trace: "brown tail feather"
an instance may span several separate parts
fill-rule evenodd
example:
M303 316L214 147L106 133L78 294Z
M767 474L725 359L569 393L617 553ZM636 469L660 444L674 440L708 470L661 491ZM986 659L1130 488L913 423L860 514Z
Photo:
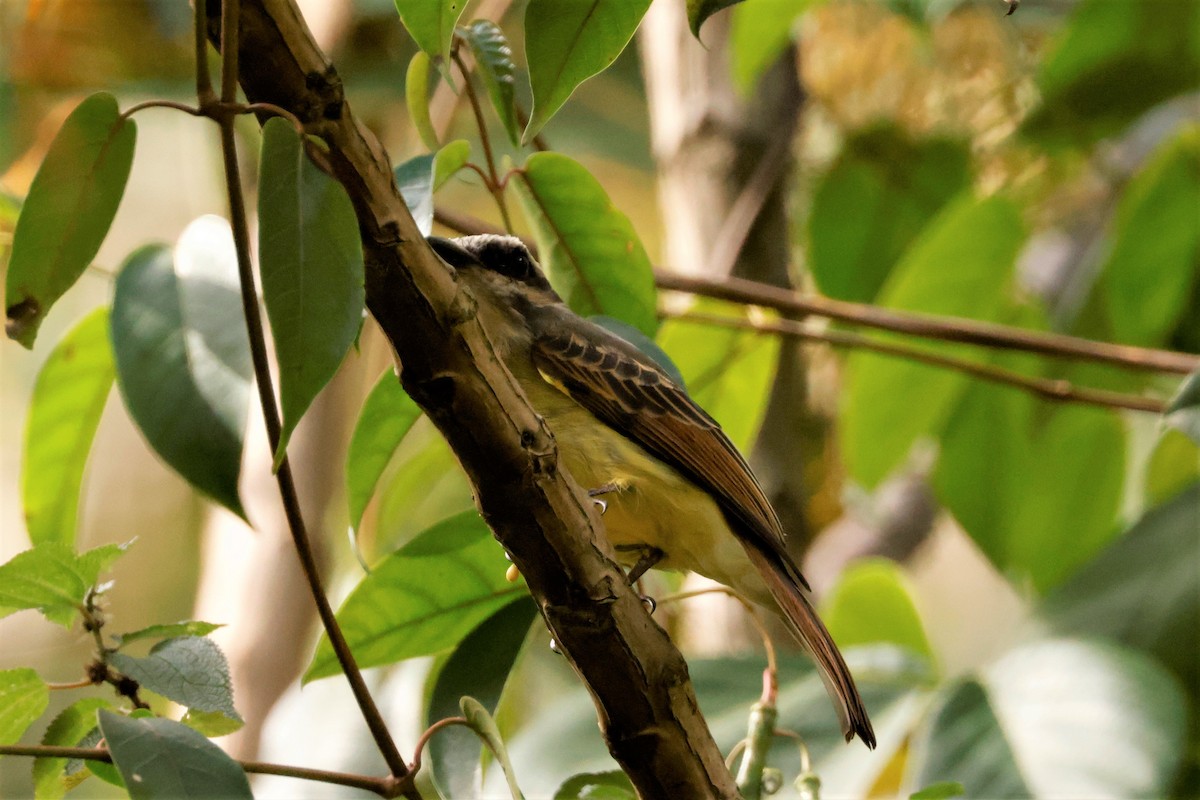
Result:
M846 740L850 741L857 734L869 748L875 749L876 741L870 720L850 672L826 628L801 589L777 556L763 552L752 543L744 542L746 551L757 568L793 633L814 661L838 713Z

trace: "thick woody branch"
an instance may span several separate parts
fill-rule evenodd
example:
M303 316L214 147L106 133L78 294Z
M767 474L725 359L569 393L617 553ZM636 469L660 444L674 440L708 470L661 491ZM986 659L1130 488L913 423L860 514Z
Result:
M240 84L251 102L270 102L291 112L329 148L325 160L354 202L365 249L367 306L395 348L403 384L446 437L473 484L479 508L524 576L556 640L593 694L608 745L644 798L735 797L735 786L697 708L684 661L629 587L595 528L600 524L590 502L557 464L556 441L494 353L475 315L475 302L425 244L393 182L389 160L376 138L353 118L335 70L318 49L292 0L243 0L241 18ZM219 18L219 0L208 0L210 20Z

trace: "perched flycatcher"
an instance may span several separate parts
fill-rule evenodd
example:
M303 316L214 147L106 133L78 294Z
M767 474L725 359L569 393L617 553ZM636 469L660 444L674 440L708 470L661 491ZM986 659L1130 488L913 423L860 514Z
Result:
M606 533L620 560L639 574L648 567L693 571L726 585L764 606L777 609L817 666L837 710L847 742L856 734L871 748L876 742L868 715L845 662L805 594L808 585L785 548L781 524L750 468L716 422L648 356L626 341L569 310L518 238L483 234L452 240L430 237L431 246L479 300L479 318L500 357L555 434L560 458L574 478L587 488L604 491Z

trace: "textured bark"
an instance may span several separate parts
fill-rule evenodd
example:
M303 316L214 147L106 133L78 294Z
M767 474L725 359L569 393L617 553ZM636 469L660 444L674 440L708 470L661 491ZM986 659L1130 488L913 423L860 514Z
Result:
M250 100L274 103L291 111L330 148L325 159L350 196L358 216L366 261L367 306L395 348L404 387L446 436L473 485L481 512L524 576L556 640L593 694L608 747L644 798L735 797L736 788L698 710L685 662L624 580L595 528L601 523L591 503L566 473L558 471L555 439L496 356L476 318L474 301L424 243L394 184L388 157L375 137L355 120L343 95L340 78L314 43L291 0L248 0L242 3L240 53L242 86ZM212 39L218 39L219 1L209 0Z

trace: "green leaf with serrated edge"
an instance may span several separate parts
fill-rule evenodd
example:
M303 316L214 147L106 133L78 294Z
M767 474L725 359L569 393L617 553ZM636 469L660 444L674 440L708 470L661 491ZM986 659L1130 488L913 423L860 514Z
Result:
M615 2L563 2L559 0L529 0L525 16L525 49L533 100L530 118L522 137L527 144L560 108L582 82L604 70L615 61L631 39L650 4L650 0L619 0Z
M940 709L930 716L913 747L908 773L917 787L951 779L962 783L969 797L1166 797L1181 763L1185 744L1187 702L1179 683L1154 660L1118 645L1070 638L1037 641L1014 648L987 666L981 675L949 692Z
M433 189L434 172L436 157L432 154L423 154L408 160L395 167L394 172L396 183L419 231L427 237L432 231L434 214Z
M59 713L46 730L41 741L41 745L74 747L79 745L85 736L97 726L97 710L113 708L111 703L104 698L85 698L72 704ZM33 777L36 797L40 800L57 800L89 774L81 768L71 775L67 775L68 758L37 757L33 764Z
M480 737L486 741L502 770L507 782L512 800L523 800L523 796L518 785L514 771L498 727L488 710L477 700L469 696L463 696L460 702L461 711L471 728L478 733Z
M537 607L529 597L520 597L496 612L467 635L430 678L432 684L426 716L426 726L431 725L440 719L458 715L461 697L470 695L494 713L529 629L537 615ZM481 744L477 736L461 728L449 728L429 742L429 757L435 783L446 797L469 797L477 794L476 773L480 766Z
M835 298L871 303L900 258L933 217L971 182L970 156L965 143L944 139L914 140L897 127L884 124L855 133L847 141L836 163L821 177L814 192L809 219L808 264L822 292Z
M360 582L336 614L346 639L363 668L441 652L452 647L490 615L526 592L523 586L505 580L506 563L501 550L477 512L473 510L443 520L388 557ZM338 665L327 639L323 636L303 680L308 681L337 674Z
M627 775L618 769L606 772L593 772L574 775L561 784L554 794L554 800L636 800L637 794Z
M88 97L72 112L56 136L31 185L14 232L11 256L6 274L6 335L31 348L39 327L54 302L72 286L93 259L105 237L120 203L130 170L136 141L136 124L120 117L115 97L103 92Z
M657 328L656 291L650 261L628 217L614 206L602 186L580 163L560 154L547 152L532 155L510 183L516 186L526 217L536 234L540 261L551 282L572 309L584 316L605 315L627 322L652 338Z
M108 308L99 308L84 318L57 344L40 371L33 392L26 428L22 469L22 495L27 529L32 543L54 541L74 545L80 491L85 467L97 427L114 379L113 353L108 337Z
M136 641L148 639L164 639L185 636L203 637L224 626L219 624L193 620L187 620L174 623L153 625L127 633L111 635L118 646L122 647Z
M455 174L465 166L470 156L470 143L464 139L458 139L448 143L437 152L434 159L432 192L436 192Z
M264 301L269 317L280 375L280 405L284 422L274 464L279 467L290 435L320 390L332 379L362 327L365 298L363 253L355 211L342 185L310 163L297 132L285 119L271 118L263 127L259 191L259 256Z
M751 331L687 320L669 319L661 327L658 342L672 357L683 374L690 396L718 421L735 445L744 452L751 446L765 415L778 362L779 342L777 337L763 336ZM746 308L702 298L689 308L693 312L744 319Z
M689 27L693 35L699 40L700 30L706 20L718 11L743 1L741 0L687 0L687 12Z
M882 306L993 321L1007 308L1013 265L1025 236L1020 217L1012 202L996 197L980 200L965 196L942 211L924 230L893 271L879 296ZM842 451L852 478L869 487L875 487L890 471L902 463L917 439L938 434L970 382L968 375L906 360L859 352L847 359L847 377L842 398L840 434ZM928 345L930 352L958 351L950 342ZM972 353L959 356L981 358Z
M1200 480L1200 445L1179 430L1167 429L1162 434L1154 448L1147 463L1144 484L1145 505L1150 508L1170 499L1192 484Z
M405 27L418 46L433 61L438 63L447 79L451 84L447 62L449 57L451 41L455 26L466 5L466 0L395 0L395 5Z
M1049 144L1085 144L1118 132L1156 104L1200 85L1200 38L1194 32L1200 29L1200 5L1192 2L1144 2L1140 0L1088 0L1078 3L1039 67L1037 81L1042 103L1026 119L1022 128L1029 135Z
M431 65L428 55L423 51L417 51L411 60L406 73L405 88L406 104L410 119L417 131L424 145L431 150L438 150L438 138L433 126L428 103L429 80Z
M33 669L24 668L0 671L0 745L10 745L16 743L32 723L38 719L49 704L49 691L46 685Z
M0 617L24 609L36 609L52 622L68 627L78 613L88 590L96 584L99 574L110 566L114 560L124 552L128 545L104 545L77 555L70 547L56 542L44 542L31 549L19 553L0 567Z
M1195 686L1200 683L1200 646L1194 633L1200 629L1200 585L1195 553L1200 516L1200 482L1196 482L1161 505L1148 510L1131 527L1047 597L1041 608L1041 617L1059 634L1105 637L1148 652L1180 676L1186 685Z
M1200 369L1185 379L1166 409L1163 418L1166 424L1182 432L1200 445Z
M180 722L208 737L215 738L231 734L241 729L245 723L239 718L232 718L219 711L202 711L195 709L188 709L181 718Z
M513 145L519 146L519 126L515 105L515 67L510 46L499 26L489 20L480 19L472 22L460 30L475 59L478 73L483 81L493 106Z
M944 781L929 785L911 794L908 800L951 800L952 798L965 797L966 793L965 787L960 783L955 781Z
M102 710L99 714L100 726L115 764L119 770L132 800L158 800L162 798L213 798L253 800L246 774L239 764L201 734L178 722L162 718L129 718Z
M792 39L795 22L805 12L826 0L745 0L730 13L729 51L732 75L735 85L743 95L749 95L761 77L781 55Z
M924 657L934 664L934 656L905 576L894 562L877 558L856 562L846 571L828 597L822 601L821 616L840 648L866 644L891 643Z
M143 687L187 707L207 712L217 711L234 720L241 720L233 705L232 686L225 657L215 642L208 638L193 636L184 636L165 640L155 645L146 657L134 657L118 652L109 654L109 663L121 673L135 680Z
M195 219L182 234L174 252L160 244L140 248L126 260L116 280L110 328L116 360L117 380L126 408L151 447L171 467L195 487L244 519L238 488L244 435L250 400L252 369L237 273L235 252L228 221L214 215Z
M1200 126L1191 126L1162 146L1125 188L1115 215L1112 250L1103 272L1104 296L1115 339L1123 343L1151 346L1164 345L1186 308L1192 287L1200 276L1200 169Z
M380 378L365 400L354 429L347 453L346 476L346 491L351 529L357 529L361 523L363 514L395 450L421 414L421 409L404 391L395 373L389 369Z

